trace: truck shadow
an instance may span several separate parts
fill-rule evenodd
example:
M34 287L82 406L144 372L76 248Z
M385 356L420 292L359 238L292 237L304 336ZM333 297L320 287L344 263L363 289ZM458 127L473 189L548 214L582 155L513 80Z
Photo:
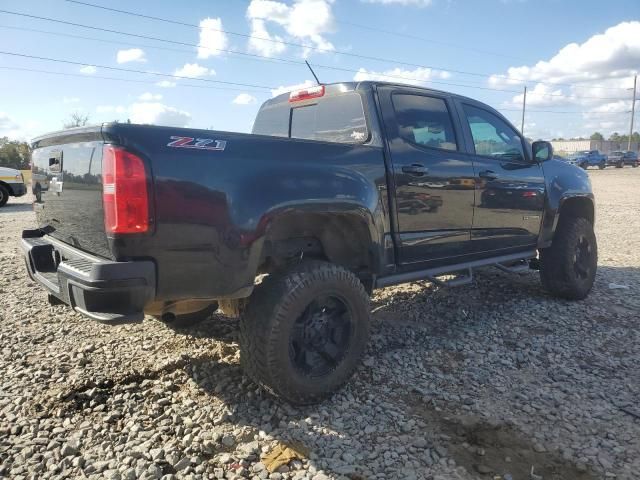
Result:
M640 306L640 268L600 266L594 291L585 301L571 302L550 297L541 287L537 274L512 275L491 269L478 272L475 284L457 289L442 289L424 281L376 292L372 302L372 340L363 364L347 387L317 406L294 407L280 401L245 377L238 362L236 319L222 319L223 326L215 325L219 319L210 319L194 330L177 333L222 340L236 356L230 361L193 359L184 371L215 404L221 404L219 420L243 431L247 442L257 439L304 444L312 453L309 461L315 468L355 477L382 470L394 478L402 478L407 458L413 463L412 471L437 472L447 457L482 479L509 472L516 478L534 469L546 479L592 479L591 465L576 466L577 457L564 458L556 449L539 450L526 424L538 422L552 429L547 417L533 412L516 415L521 421L514 425L513 412L519 412L522 395L528 395L531 382L548 382L569 387L572 379L557 373L568 364L589 372L590 387L611 392L612 412L628 420L622 408L631 400L612 386L606 387L611 366L603 363L600 354L622 359L634 350L623 334L635 327ZM608 341L564 352L557 361L537 351L578 329L597 333ZM338 452L369 452L372 444L388 452L404 451L405 459L388 457L386 464L364 455L347 462ZM609 427L586 413L569 422L578 429L583 422L603 431ZM487 357L480 372L469 358ZM242 445L233 445L218 451L242 451ZM625 376L628 364L622 362L617 372ZM595 400L585 410L602 408ZM512 395L500 395L505 383ZM487 473L478 473L478 461ZM475 450L486 452L481 459ZM485 349L484 353L465 347Z
M0 215L5 214L11 213L32 212L33 208L31 204L21 203L13 203L9 202L4 206L0 208Z

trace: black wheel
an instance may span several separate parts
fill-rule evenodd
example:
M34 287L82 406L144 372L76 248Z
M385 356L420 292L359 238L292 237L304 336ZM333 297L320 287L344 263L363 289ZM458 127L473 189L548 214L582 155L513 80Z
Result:
M605 162L601 162L598 166L598 167L600 170L605 169L606 165L606 163Z
M167 313L157 318L168 326L173 329L186 329L194 326L209 318L218 308L218 304L214 303L206 308L193 313L176 315L172 313Z
M624 164L623 162L620 162L616 164L616 168L623 168Z
M352 375L358 365L368 343L370 316L369 298L360 280L353 273L325 261L304 261L285 272L268 275L254 291L241 318L240 339L242 365L249 377L288 402L301 405L317 403L341 387Z
M572 300L584 299L589 293L594 283L597 267L597 244L592 224L586 218L576 217L561 218L551 247L540 250L540 274L543 286L551 293L556 296Z
M633 168L637 168L639 163L638 162L634 162L632 165Z
M9 198L9 193L7 189L7 188L2 185L0 185L0 207L4 206L7 202Z
M581 168L584 168L582 169L587 170L588 166L588 163L584 162L586 163L581 164Z

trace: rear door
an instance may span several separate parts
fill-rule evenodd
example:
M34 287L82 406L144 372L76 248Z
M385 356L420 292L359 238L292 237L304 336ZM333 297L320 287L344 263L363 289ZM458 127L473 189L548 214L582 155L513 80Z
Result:
M471 246L474 252L497 252L501 250L536 245L544 208L546 190L543 170L540 164L531 159L528 145L512 125L496 113L482 104L457 100L468 147L473 156L473 163L476 191Z
M461 151L461 134L452 114L453 106L449 97L441 93L409 88L385 86L378 89L392 166L392 178L395 188L396 242L399 247L399 259L401 264L419 266L427 261L450 258L464 254L470 238L474 202L473 169L470 157Z

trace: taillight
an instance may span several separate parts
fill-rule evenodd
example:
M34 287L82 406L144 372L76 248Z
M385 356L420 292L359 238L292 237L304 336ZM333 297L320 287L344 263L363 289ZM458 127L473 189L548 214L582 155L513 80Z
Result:
M149 203L146 174L143 160L135 155L121 148L106 144L103 149L102 172L104 217L105 229L107 233L116 234L142 233L149 231Z
M293 102L300 101L313 98L322 97L325 93L325 85L321 85L290 92L289 102Z

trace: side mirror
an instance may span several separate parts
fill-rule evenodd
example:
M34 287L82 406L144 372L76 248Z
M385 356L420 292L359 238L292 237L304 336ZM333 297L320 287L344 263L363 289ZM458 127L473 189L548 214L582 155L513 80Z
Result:
M532 143L532 155L535 161L539 162L543 162L549 160L553 157L553 149L552 144L546 141L536 141Z

